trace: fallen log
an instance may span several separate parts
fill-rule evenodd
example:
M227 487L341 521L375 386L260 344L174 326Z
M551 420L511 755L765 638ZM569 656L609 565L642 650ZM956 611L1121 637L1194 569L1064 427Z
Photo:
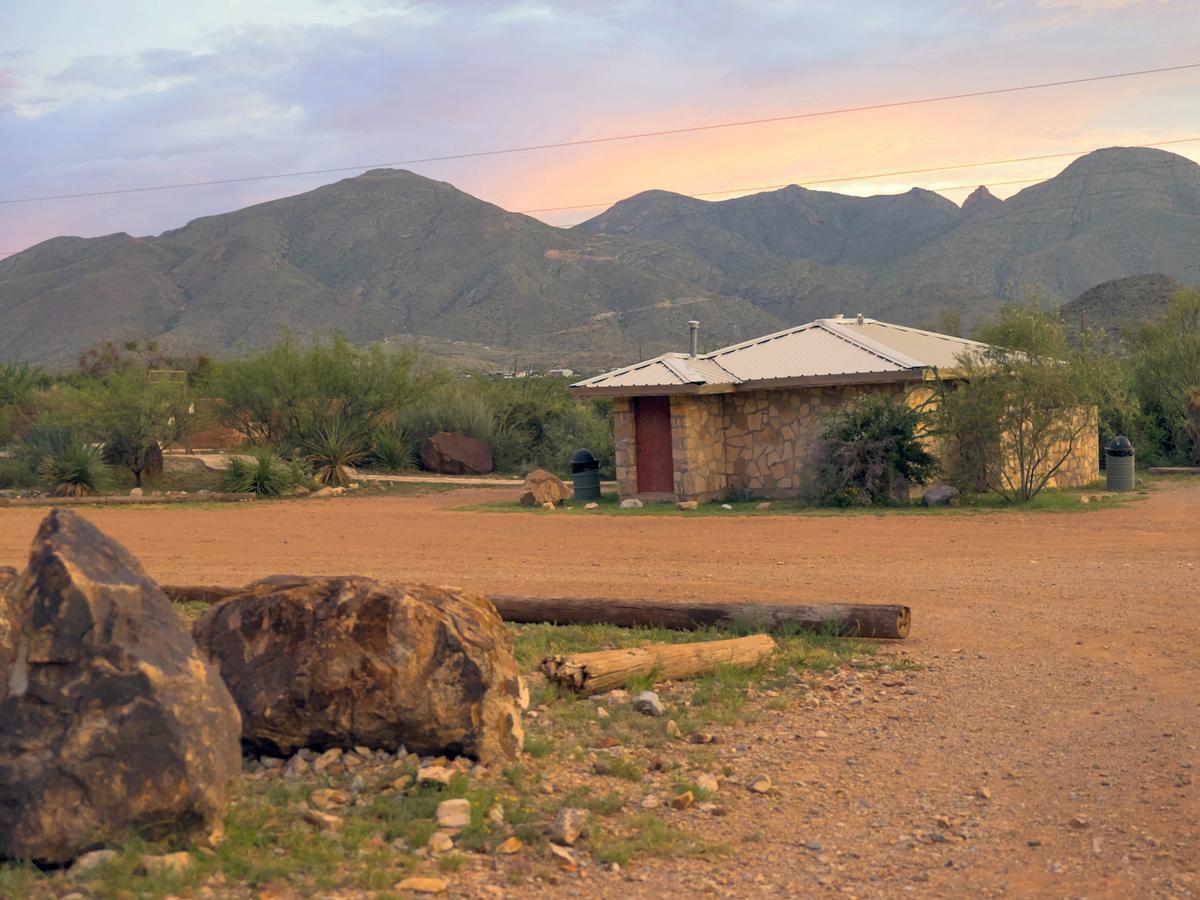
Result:
M894 604L805 604L715 603L696 601L629 600L597 598L541 598L488 595L504 620L519 623L547 622L557 624L609 624L624 627L658 627L687 630L703 627L714 627L761 632L775 632L793 629L853 637L899 639L907 637L911 624L910 607Z
M908 606L893 604L805 604L711 603L696 601L625 600L601 598L542 598L487 594L503 620L516 623L607 624L623 627L659 627L682 630L710 627L766 633L799 630L849 637L885 639L905 639L911 627L911 612ZM168 586L162 588L171 597L179 601L213 603L244 590L238 587L208 586Z
M721 664L752 668L775 651L775 641L767 635L753 635L736 639L691 643L671 644L553 656L545 658L538 668L551 682L582 695L606 691L625 686L633 676L652 676L659 680L681 679L711 673Z
M1162 475L1200 475L1200 467L1182 467L1177 466L1173 467L1150 467L1146 470L1149 474Z

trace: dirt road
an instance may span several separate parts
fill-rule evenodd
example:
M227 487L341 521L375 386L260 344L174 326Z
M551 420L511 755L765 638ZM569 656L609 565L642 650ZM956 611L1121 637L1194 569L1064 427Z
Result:
M787 709L756 725L741 754L748 764L771 772L779 790L771 797L738 797L729 818L698 817L687 826L734 845L735 853L714 859L656 862L638 870L632 883L608 874L571 889L594 895L657 895L695 891L802 896L842 891L854 895L1200 896L1200 483L1164 487L1142 502L1098 512L954 516L675 518L455 512L453 507L502 495L492 491L409 498L362 498L195 509L172 508L91 510L84 514L129 546L162 582L236 583L276 572L347 573L455 584L490 592L712 598L904 601L914 609L914 628L905 649L930 668L912 679L912 689L829 709ZM42 510L0 510L0 564L22 565Z

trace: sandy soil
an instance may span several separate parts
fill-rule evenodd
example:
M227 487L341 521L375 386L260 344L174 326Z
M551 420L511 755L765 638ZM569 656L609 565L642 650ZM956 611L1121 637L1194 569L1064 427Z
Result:
M904 649L929 666L903 690L866 690L861 702L785 710L754 726L741 753L747 766L770 772L779 790L765 797L738 794L724 818L688 811L687 827L734 844L738 852L713 859L652 862L627 875L600 875L556 889L574 895L648 896L705 891L741 895L1013 895L1116 897L1200 895L1200 569L1200 483L1162 487L1145 501L1103 511L959 516L667 518L456 512L454 506L505 496L505 491L467 491L429 497L361 498L209 508L97 509L83 513L135 551L151 574L163 582L234 583L277 572L346 573L456 584L489 592L768 600L896 600L912 605L915 625ZM0 564L22 565L42 510L0 510Z

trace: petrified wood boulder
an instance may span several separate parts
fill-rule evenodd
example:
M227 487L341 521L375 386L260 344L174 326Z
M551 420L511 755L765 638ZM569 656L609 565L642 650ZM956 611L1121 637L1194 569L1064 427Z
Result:
M219 832L231 781L241 769L239 712L215 669L202 657L166 597L127 551L74 512L50 512L38 530L28 567L0 599L0 857L60 864L131 831L168 842L210 837Z
M494 466L492 454L487 445L476 439L457 432L439 432L422 441L421 452L422 464L427 470L438 473L456 475L485 474L492 471Z
M218 666L243 714L243 739L253 747L280 756L304 747L321 748L359 745L392 751L402 744L415 752L460 754L486 761L512 758L524 742L519 709L520 683L510 637L493 606L484 598L455 589L413 585L384 585L364 577L273 577L212 606L193 626L195 640Z

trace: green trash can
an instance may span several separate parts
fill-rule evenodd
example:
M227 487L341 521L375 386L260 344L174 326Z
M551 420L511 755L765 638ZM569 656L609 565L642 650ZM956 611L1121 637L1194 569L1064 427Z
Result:
M1107 480L1107 490L1112 491L1132 491L1135 487L1135 450L1126 436L1116 436L1105 449L1105 457Z
M586 501L599 500L601 496L599 462L591 451L586 449L578 449L571 459L571 468L575 500Z

